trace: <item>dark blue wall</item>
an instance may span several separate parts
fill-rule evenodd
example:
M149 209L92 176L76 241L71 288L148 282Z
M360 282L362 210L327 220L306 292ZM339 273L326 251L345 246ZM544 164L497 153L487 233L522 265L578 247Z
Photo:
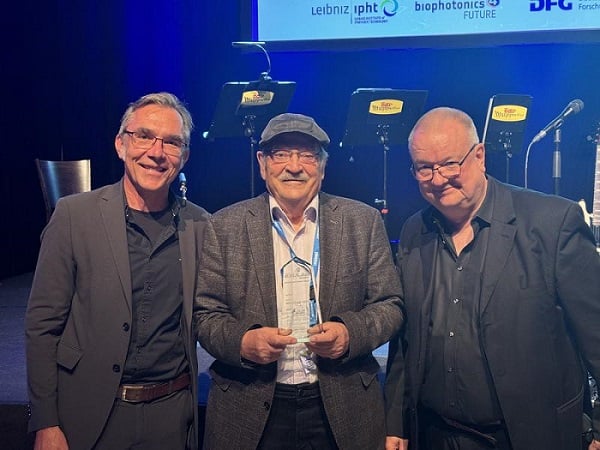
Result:
M33 159L65 159L92 158L93 188L119 179L123 168L114 154L113 139L126 104L147 92L163 90L172 91L188 103L197 126L192 139L192 156L185 171L189 182L189 198L212 211L250 195L250 145L244 138L202 141L201 133L208 129L222 83L229 81L254 81L266 67L263 54L231 48L230 41L239 40L239 8L236 2L204 2L199 0L71 2L56 0L48 2L9 2L1 19L3 104L0 114L4 162L0 170L0 197L2 202L0 279L34 269L39 234L44 224L44 211ZM273 79L297 81L297 88L289 110L314 115L337 144L343 136L350 95L358 87L382 87L429 90L426 109L443 105L458 107L472 115L482 131L489 97L499 93L528 94L533 96L526 136L526 143L572 99L581 98L586 108L563 125L561 194L591 203L594 175L595 145L587 139L594 134L600 115L600 96L597 88L600 77L600 35L595 43L524 45L461 48L339 50L271 53ZM323 189L329 192L357 198L369 203L382 195L382 149L375 147L344 149L333 146ZM402 220L423 204L409 175L405 145L391 147L389 155L389 202L388 228L391 237L397 236ZM529 186L545 192L553 192L551 135L534 147L530 158ZM488 172L502 179L506 178L504 155L488 155ZM510 161L511 182L523 185L523 152ZM257 174L257 192L263 186Z

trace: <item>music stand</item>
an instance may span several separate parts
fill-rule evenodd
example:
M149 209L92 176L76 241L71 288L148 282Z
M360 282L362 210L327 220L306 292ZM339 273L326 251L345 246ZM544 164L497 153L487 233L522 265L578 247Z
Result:
M483 137L483 141L487 152L504 152L505 156L505 181L509 183L509 175L510 161L513 155L521 151L525 129L532 97L528 95L498 94L491 97L489 101Z
M383 198L374 200L375 204L380 206L384 221L388 213L387 186L387 162L390 145L406 143L410 131L421 114L429 91L419 90L405 90L385 88L360 88L352 92L348 114L345 133L340 146L348 145L352 146L361 145L381 145L383 150Z
M289 81L273 81L267 78L256 81L246 82L228 82L223 85L221 91L209 129L203 136L209 140L230 137L247 137L250 141L250 184L251 198L255 195L254 181L255 147L258 141L256 137L264 128L270 119L279 114L286 112L296 87L296 83Z

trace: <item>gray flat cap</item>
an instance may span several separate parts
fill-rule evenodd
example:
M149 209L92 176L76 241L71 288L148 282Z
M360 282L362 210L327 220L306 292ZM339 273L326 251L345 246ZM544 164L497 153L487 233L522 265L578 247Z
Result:
M313 118L301 114L289 113L283 113L271 119L266 126L261 135L261 139L258 145L262 146L277 136L284 133L298 132L310 136L326 147L331 141L324 130L318 126Z

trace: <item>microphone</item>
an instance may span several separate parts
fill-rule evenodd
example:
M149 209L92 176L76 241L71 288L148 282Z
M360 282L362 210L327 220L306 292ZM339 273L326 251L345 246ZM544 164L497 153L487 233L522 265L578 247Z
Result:
M184 173L180 172L178 177L179 181L179 190L181 193L184 204L184 206L187 199L186 195L187 191L187 181Z
M564 110L535 136L532 141L531 144L538 142L546 136L549 131L555 128L560 127L566 118L570 115L579 113L584 107L583 101L579 99L575 99L570 102Z

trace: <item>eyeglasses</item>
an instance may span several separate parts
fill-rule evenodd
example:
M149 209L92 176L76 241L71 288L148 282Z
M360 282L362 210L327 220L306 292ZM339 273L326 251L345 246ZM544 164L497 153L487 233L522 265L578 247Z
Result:
M164 153L173 156L181 156L183 150L187 147L187 143L182 139L175 137L161 138L154 136L148 132L124 130L124 133L130 136L132 141L133 145L141 149L151 149L158 140L162 142L162 146Z
M436 167L424 165L420 166L411 165L411 172L416 180L421 181L431 181L433 178L435 170L443 177L449 180L457 178L461 173L461 167L464 163L469 155L478 144L479 143L472 144L472 146L462 159L458 162L452 161L441 164Z
M293 154L296 154L300 163L305 164L316 164L320 159L320 152L306 151L302 151L280 150L275 149L268 153L268 156L276 163L286 163L290 161Z

